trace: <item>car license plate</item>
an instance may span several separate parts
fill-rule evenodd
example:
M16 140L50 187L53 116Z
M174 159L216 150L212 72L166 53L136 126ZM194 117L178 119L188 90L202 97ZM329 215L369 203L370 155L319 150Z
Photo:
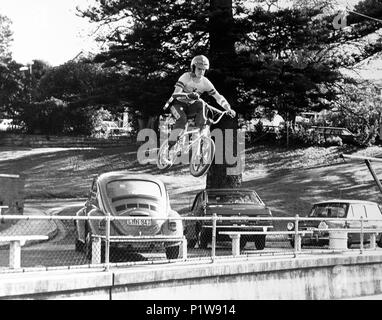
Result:
M126 222L127 225L138 226L151 226L151 219L127 219Z

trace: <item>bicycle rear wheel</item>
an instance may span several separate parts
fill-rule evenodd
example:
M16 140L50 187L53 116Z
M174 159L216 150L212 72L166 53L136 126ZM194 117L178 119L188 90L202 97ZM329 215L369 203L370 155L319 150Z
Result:
M176 153L174 152L169 151L169 147L168 140L167 138L162 144L159 150L157 157L157 167L161 170L163 170L167 169L173 165L175 161L176 157ZM174 149L177 147L175 146L172 148Z
M192 155L190 165L190 170L191 174L195 177L199 177L205 174L208 170L213 160L215 153L215 145L214 141L210 138L202 135L200 142L198 144L198 150L192 150Z

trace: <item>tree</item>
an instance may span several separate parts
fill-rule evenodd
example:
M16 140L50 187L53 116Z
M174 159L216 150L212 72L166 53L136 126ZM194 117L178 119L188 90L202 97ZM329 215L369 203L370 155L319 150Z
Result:
M21 65L12 60L12 57L10 49L11 42L13 41L12 36L11 24L12 24L11 20L5 16L0 15L0 111L4 114L2 116L13 117L15 112L14 105L19 103L25 99L26 86L22 75L19 70Z
M48 69L39 81L37 88L37 100L43 100L52 97L58 98L74 105L82 106L93 105L107 106L110 111L116 112L120 111L117 106L120 101L120 90L122 92L125 79L117 72L111 68L103 69L99 64L80 61L78 62L70 61L62 65Z
M131 81L125 85L125 99L145 114L159 114L163 106L173 89L173 85L180 73L188 69L189 63L193 55L208 52L211 59L211 68L209 75L219 91L223 93L236 110L243 114L250 114L257 108L261 108L269 112L274 108L284 117L293 118L297 112L312 109L329 108L339 93L337 83L344 78L337 68L347 62L346 57L332 57L333 48L337 48L346 40L342 33L333 29L332 20L337 12L330 12L330 1L315 1L315 6L308 6L272 9L277 1L252 1L248 7L246 1L232 0L200 0L180 1L162 0L153 2L148 0L136 1L98 1L81 15L103 26L111 26L112 31L101 35L100 39L108 44L108 49L95 59L106 67L111 66L121 69ZM220 167L215 165L211 167L207 185L211 186L236 185L240 184L240 176L228 178L224 176L224 165ZM221 123L221 128L237 128L237 122L228 120ZM323 10L328 8L328 12L323 15Z
M0 111L9 117L13 117L15 110L15 106L25 100L26 97L25 92L25 83L19 69L21 65L11 60L7 64L3 63L0 63Z
M236 88L238 84L234 74L234 68L236 59L233 16L232 0L210 0L209 36L210 47L209 54L213 68L211 75L212 80L219 91L224 93L224 95L233 107L236 108L237 94ZM226 117L215 127L220 129L225 133L230 129L234 132L232 141L226 138L225 134L223 136L223 155L227 154L226 151L230 146L238 161L231 166L227 165L226 157L223 157L224 162L220 164L212 163L207 176L207 188L231 187L240 186L242 181L242 175L240 171L231 174L227 171L229 167L236 167L241 168L242 165L237 143L237 118L233 119Z
M1 15L0 16L0 62L5 62L10 61L12 57L11 56L10 45L13 40L12 36L13 34L11 30L11 26L12 22L11 21L8 17Z
M125 81L125 97L132 109L138 110L142 117L147 118L161 114L162 108L172 92L174 84L180 72L185 70L196 50L201 50L200 44L206 42L207 29L205 21L207 17L206 1L195 0L189 1L181 1L163 0L154 2L149 0L137 1L120 1L96 1L94 6L83 12L83 16L102 25L112 26L112 31L102 35L100 40L108 43L108 49L96 57L95 61L103 63L105 67L116 67L124 73L129 81Z

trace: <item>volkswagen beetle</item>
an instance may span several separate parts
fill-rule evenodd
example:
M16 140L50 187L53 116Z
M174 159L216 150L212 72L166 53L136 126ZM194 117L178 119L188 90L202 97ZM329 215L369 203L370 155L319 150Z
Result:
M171 209L167 189L162 181L150 175L136 175L122 171L103 173L94 178L86 203L76 214L77 217L98 217L98 219L75 219L76 235L75 247L77 251L85 252L88 258L91 259L91 247L94 236L106 236L106 219L99 219L99 217L118 217L118 219L110 219L110 236L170 236L183 237L183 225L178 213ZM138 241L121 241L117 242L111 241L110 247L124 247L136 252L148 252L158 245L165 250L168 259L175 259L179 257L181 243L169 241L158 242ZM104 260L104 242L102 248L101 260Z

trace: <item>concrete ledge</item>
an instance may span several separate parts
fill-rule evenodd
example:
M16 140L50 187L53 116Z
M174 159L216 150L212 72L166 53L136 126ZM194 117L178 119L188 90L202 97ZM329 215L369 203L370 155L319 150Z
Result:
M382 251L369 251L360 255L358 251L344 254L311 255L296 257L286 257L231 259L217 259L215 263L180 263L118 267L111 268L109 272L91 269L85 269L62 271L50 271L4 274L0 275L0 299L117 299L132 300L136 299L153 300L167 300L244 299L341 299L382 293Z
M381 268L382 258L381 253L368 253L370 254L348 256L342 254L319 257L277 258L265 261L236 261L178 267L176 266L150 267L145 270L114 271L114 284L111 295L113 299L225 299L337 299L378 293L382 292L382 272Z
M52 271L24 273L0 274L0 295L1 299L8 298L32 298L36 299L41 298L60 298L80 295L94 298L94 296L105 299L110 299L109 293L113 282L113 275L108 272L88 270L84 271L66 271L56 272Z
M349 265L373 263L382 263L382 253L374 254L369 254L360 255L328 255L321 257L303 256L295 258L270 258L273 260L260 260L252 259L224 260L219 262L219 259L215 264L210 263L195 265L196 264L176 266L170 265L142 266L146 270L129 269L131 270L114 271L114 285L120 285L126 283L140 283L160 281L165 281L169 279L168 276L171 272L171 279L176 280L206 277L233 276L242 275L253 273L269 272L299 269L331 267L341 265Z

